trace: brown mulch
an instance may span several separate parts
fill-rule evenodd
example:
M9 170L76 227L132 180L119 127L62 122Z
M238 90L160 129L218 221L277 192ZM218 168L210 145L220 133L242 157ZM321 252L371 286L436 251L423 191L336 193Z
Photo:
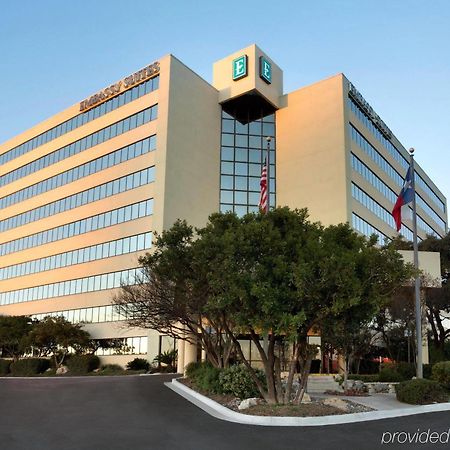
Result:
M262 416L271 416L294 417L312 417L332 415L340 415L345 414L345 412L334 407L317 402L313 402L309 404L293 405L274 405L262 404L254 406L240 412L244 414Z

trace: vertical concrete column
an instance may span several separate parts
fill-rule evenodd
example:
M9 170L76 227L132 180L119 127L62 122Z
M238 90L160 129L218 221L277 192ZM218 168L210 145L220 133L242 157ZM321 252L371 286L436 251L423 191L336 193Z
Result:
M345 361L342 355L340 354L338 354L338 373L343 375L345 366Z
M189 363L198 361L197 360L197 347L196 343L191 343L186 341L185 344L184 360L183 373L184 373L186 367Z
M422 337L423 337L422 344L422 356L423 364L429 364L429 347L428 342L427 331L425 327L424 326Z
M185 341L181 339L177 339L177 348L178 352L177 357L177 373L184 373L184 369L185 363L184 365L185 353Z
M153 330L149 330L148 333L147 356L148 362L152 362L157 355L158 357L159 338L159 334L157 331Z

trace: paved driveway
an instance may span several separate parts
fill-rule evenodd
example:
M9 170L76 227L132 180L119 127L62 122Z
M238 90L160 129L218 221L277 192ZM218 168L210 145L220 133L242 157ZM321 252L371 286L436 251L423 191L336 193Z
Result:
M0 450L142 450L194 450L309 449L357 450L362 449L397 448L393 445L380 445L382 433L386 431L407 431L428 430L444 431L450 427L450 414L446 412L355 424L323 427L266 427L242 425L221 421L211 417L164 386L162 382L170 380L169 376L128 377L99 377L44 379L0 379ZM447 446L437 444L429 446L406 444L398 448L443 448Z

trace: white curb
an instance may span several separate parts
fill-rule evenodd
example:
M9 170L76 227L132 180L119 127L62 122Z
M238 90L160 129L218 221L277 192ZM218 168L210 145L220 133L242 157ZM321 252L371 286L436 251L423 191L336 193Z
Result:
M397 409L393 410L377 411L330 416L312 417L286 417L258 416L242 414L232 410L189 388L175 379L170 382L166 382L165 385L180 395L212 416L222 420L243 424L266 426L316 426L333 425L378 420L433 412L450 411L450 403L444 403Z

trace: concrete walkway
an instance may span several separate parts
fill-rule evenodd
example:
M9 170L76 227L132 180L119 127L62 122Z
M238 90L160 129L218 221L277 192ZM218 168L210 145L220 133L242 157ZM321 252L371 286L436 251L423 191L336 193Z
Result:
M322 399L326 398L337 397L343 399L369 407L379 411L397 410L398 409L413 408L417 405L412 405L400 402L396 398L395 394L382 393L378 393L366 397L350 396L337 396L322 394L312 394L313 398L317 398Z
M396 398L396 394L383 393L373 394L367 397L363 397L347 396L339 397L365 406L371 407L376 410L382 411L402 409L409 408L413 408L417 405L412 405L400 402Z

